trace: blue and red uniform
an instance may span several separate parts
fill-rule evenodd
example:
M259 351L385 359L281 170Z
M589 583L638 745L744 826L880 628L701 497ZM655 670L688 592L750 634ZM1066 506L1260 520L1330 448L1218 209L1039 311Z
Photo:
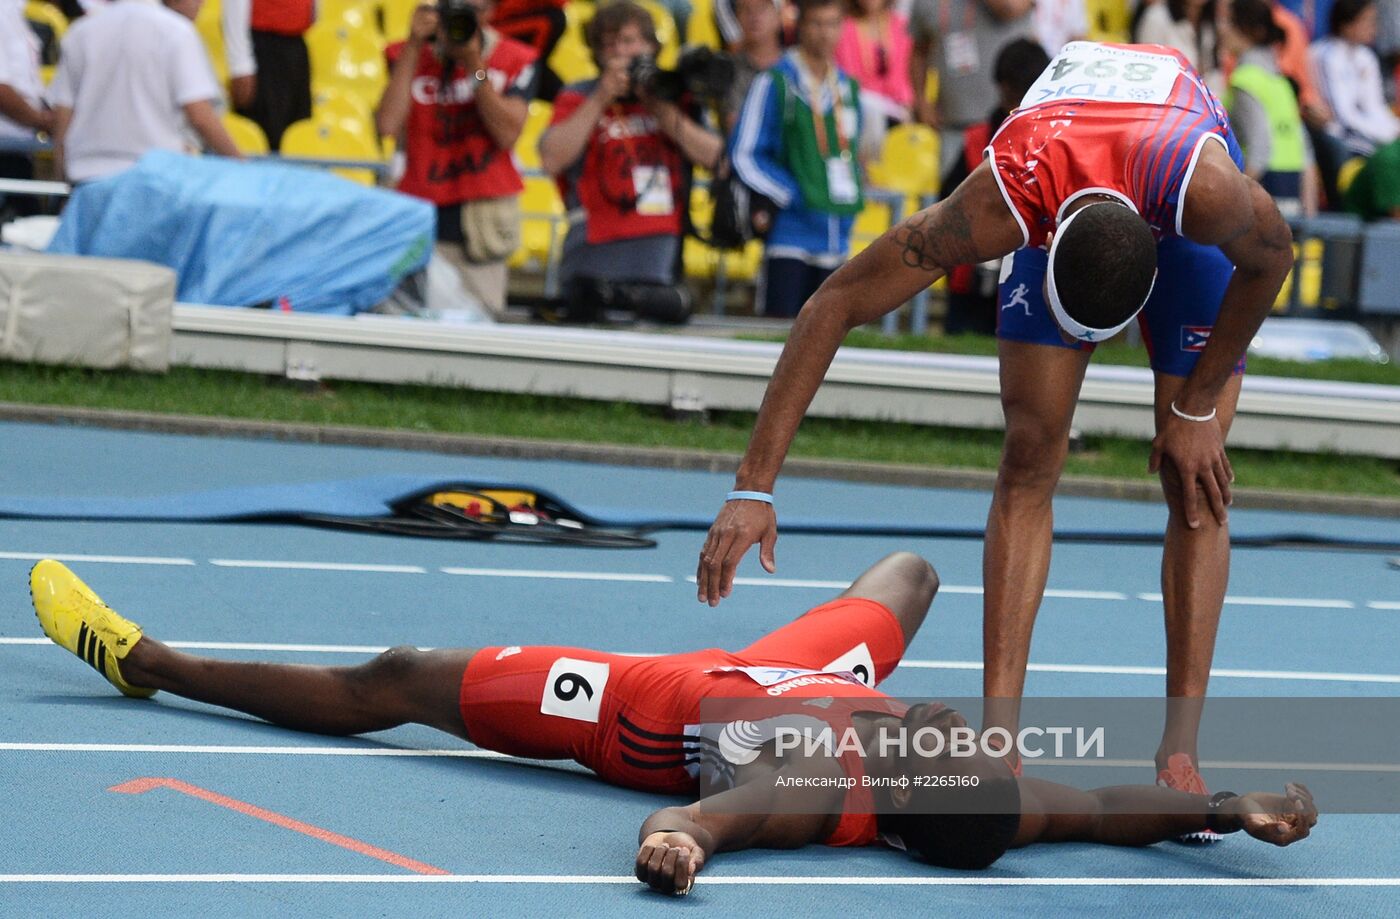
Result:
M468 736L476 745L511 755L539 759L573 759L612 784L651 792L699 795L701 771L725 771L718 746L702 721L702 704L707 700L832 700L820 707L822 720L839 736L857 710L903 715L905 707L874 688L895 669L904 651L903 631L891 611L871 599L843 598L821 605L737 653L716 649L666 656L629 656L568 647L489 647L476 652L465 671L459 703ZM846 793L841 820L824 843L835 846L868 845L878 839L872 794L861 782L862 760L854 752L841 755L845 774L857 781Z
M1206 144L1218 142L1239 167L1243 158L1223 106L1179 52L1162 46L1074 42L1064 46L995 135L985 150L1005 202L1022 229L1024 244L1004 268L999 303L999 338L1071 348L1093 348L1088 343L1065 344L1042 296L1047 257L1043 245L1069 204L1087 193L1117 197L1146 220L1158 242L1158 280L1139 319L1155 371L1187 376L1210 334L1233 267L1217 247L1199 245L1182 237L1182 213L1192 174Z

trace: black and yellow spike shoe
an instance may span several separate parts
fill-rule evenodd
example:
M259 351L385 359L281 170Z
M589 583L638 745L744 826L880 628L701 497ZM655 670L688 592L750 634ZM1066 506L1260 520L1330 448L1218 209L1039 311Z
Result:
M140 627L116 613L70 570L60 562L46 559L35 564L30 574L30 592L36 614L45 634L54 642L86 662L126 696L147 699L157 690L132 686L121 675L119 662L143 636Z

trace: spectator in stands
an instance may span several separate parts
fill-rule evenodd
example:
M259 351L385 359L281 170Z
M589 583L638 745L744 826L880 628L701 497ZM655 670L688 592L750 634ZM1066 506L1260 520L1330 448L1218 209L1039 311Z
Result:
M152 148L184 152L183 132L187 123L213 153L236 158L241 156L216 114L215 101L222 99L207 56L193 22L202 0L120 0L98 14L86 16L74 23L63 40L61 58L47 97L54 110L55 161L59 172L74 182L92 181L127 169Z
M618 0L599 7L586 34L601 76L562 90L555 101L552 124L540 139L542 168L557 177L566 206L573 215L565 240L560 272L566 299L543 312L547 320L590 321L608 308L624 309L643 317L675 322L686 321L690 311L689 295L676 286L691 164L713 169L723 153L723 140L691 117L681 103L659 99L633 77L634 62L657 53L659 46L650 13L630 0Z
M305 36L315 20L315 0L223 0L222 23L226 36L251 35L254 79L249 79L246 52L237 62L238 77L243 81L234 87L236 103L252 98L237 109L262 128L272 149L279 149L282 135L289 125L312 115L310 61ZM230 75L235 75L234 61L230 61Z
M229 83L229 100L237 112L249 112L256 102L257 90L257 60L254 50L248 0L222 0L220 24Z
M1232 126L1244 152L1244 173L1257 181L1271 194L1285 218L1315 214L1317 205L1316 168L1294 88L1279 68L1275 52L1285 36L1274 20L1269 0L1230 0L1229 16L1222 30L1222 44L1227 46L1236 60L1225 99Z
M1019 106L1033 84L1050 63L1050 57L1040 42L1025 38L1012 41L1000 50L994 64L994 77L999 99L986 120L966 129L960 158L942 179L941 192L945 199L977 167L992 136L1012 110ZM944 322L944 334L973 333L991 335L997 331L997 293L1001 260L981 265L960 265L949 272L947 310Z
M0 179L33 179L33 152L24 148L34 143L36 132L49 132L53 125L53 115L41 102L43 89L39 71L39 40L29 27L23 13L24 0L0 0ZM6 210L23 215L37 213L35 198L26 196L6 197L0 194L0 220Z
M877 151L888 126L910 120L913 97L909 71L912 42L909 36L907 19L893 9L894 0L846 0L847 13L835 54L835 60L841 71L853 78L859 85L865 135L862 140L863 149Z
M1342 198L1346 210L1368 220L1387 219L1400 219L1400 139L1381 146L1369 157L1351 181Z
M913 41L911 60L911 82L916 120L940 129L940 174L945 173L961 155L964 130L984 119L997 100L992 67L999 49L1016 38L1033 37L1032 0L915 0L910 13L910 29ZM938 77L938 98L934 104L927 100L927 79L930 68Z
M1134 42L1156 44L1173 48L1181 53L1217 95L1224 94L1225 83L1219 60L1218 37L1215 25L1216 11L1216 0L1153 0L1140 7L1134 17L1132 35Z
M1088 17L1085 0L1035 0L1033 15L1033 27L1035 38L1040 42L1046 53L1052 57L1067 43L1088 38Z
M525 124L535 71L535 51L483 25L464 41L456 41L442 28L436 8L424 4L413 13L408 40L389 49L393 69L376 116L380 134L402 138L407 161L399 190L437 205L437 251L459 270L465 290L497 317L505 308L507 277L506 259L518 248L520 232L518 197L524 186L510 154ZM481 24L489 21L491 3L487 0L472 0Z
M1365 156L1400 136L1400 122L1386 105L1378 59L1369 46L1376 40L1377 12L1374 0L1336 0L1331 9L1329 22L1330 34L1312 45L1312 60L1318 75L1320 87L1335 118L1329 130L1342 140L1352 154Z
M722 119L727 137L734 131L749 88L756 76L777 64L783 53L780 0L737 0L735 8L742 35L734 49L735 79L723 103Z
M736 174L746 186L770 198L778 208L767 240L757 305L765 316L792 317L848 254L851 226L864 201L856 146L860 135L859 87L835 63L834 50L841 33L842 0L799 0L798 45L785 54L777 66L753 80L731 146L731 161Z

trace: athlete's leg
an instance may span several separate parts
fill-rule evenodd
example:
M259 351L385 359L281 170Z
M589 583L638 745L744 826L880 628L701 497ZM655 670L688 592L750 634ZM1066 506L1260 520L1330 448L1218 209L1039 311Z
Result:
M325 734L348 735L389 729L409 722L427 725L467 739L458 702L462 676L474 651L463 649L424 651L409 647L391 648L361 665L340 667L274 663L228 661L185 654L145 636L134 645L121 662L122 674L133 685L166 691L187 698L243 712L291 729Z
M898 552L883 558L858 577L839 597L844 598L856 597L874 600L889 609L899 623L904 639L904 647L908 647L924 620L939 587L938 575L932 565L920 556L909 552Z
M1161 468L1160 478L1169 513L1165 535L1161 575L1167 650L1166 693L1170 701L1162 741L1156 756L1158 769L1166 768L1168 756L1185 752L1197 764L1197 735L1229 573L1230 549L1228 526L1220 525L1202 498L1199 528L1192 530L1187 525L1179 473L1168 460ZM1159 279L1143 314L1144 340L1150 344L1155 375L1155 414L1158 431L1170 415L1170 404L1180 391L1210 333L1233 268L1219 250L1172 237L1159 245ZM1222 436L1228 433L1234 418L1242 377L1238 374L1225 385L1216 408Z
M1179 474L1170 461L1164 461L1160 478L1169 513L1164 542L1161 576L1166 635L1167 698L1199 700L1205 697L1230 566L1229 526L1220 524L1201 495L1198 529L1187 527ZM1167 756L1185 752L1197 763L1197 737L1202 709L1197 703L1171 702L1162 740L1156 759L1159 768L1165 768ZM1186 381L1181 377L1158 374L1155 401L1158 428L1170 413L1169 404ZM1227 382L1216 410L1223 434L1228 432L1234 417L1242 379L1239 375Z
M987 524L983 559L985 728L1000 726L1016 734L1033 627L1046 584L1050 562L1053 527L1052 499L1067 454L1071 420L1091 352L1002 339L999 349L1002 404L1006 423L1005 441Z

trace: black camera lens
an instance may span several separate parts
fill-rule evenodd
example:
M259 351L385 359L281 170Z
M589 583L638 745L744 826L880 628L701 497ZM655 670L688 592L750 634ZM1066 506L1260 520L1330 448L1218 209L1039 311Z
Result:
M440 0L438 7L441 34L449 44L459 45L468 42L476 33L479 27L478 15L475 8L462 0Z

